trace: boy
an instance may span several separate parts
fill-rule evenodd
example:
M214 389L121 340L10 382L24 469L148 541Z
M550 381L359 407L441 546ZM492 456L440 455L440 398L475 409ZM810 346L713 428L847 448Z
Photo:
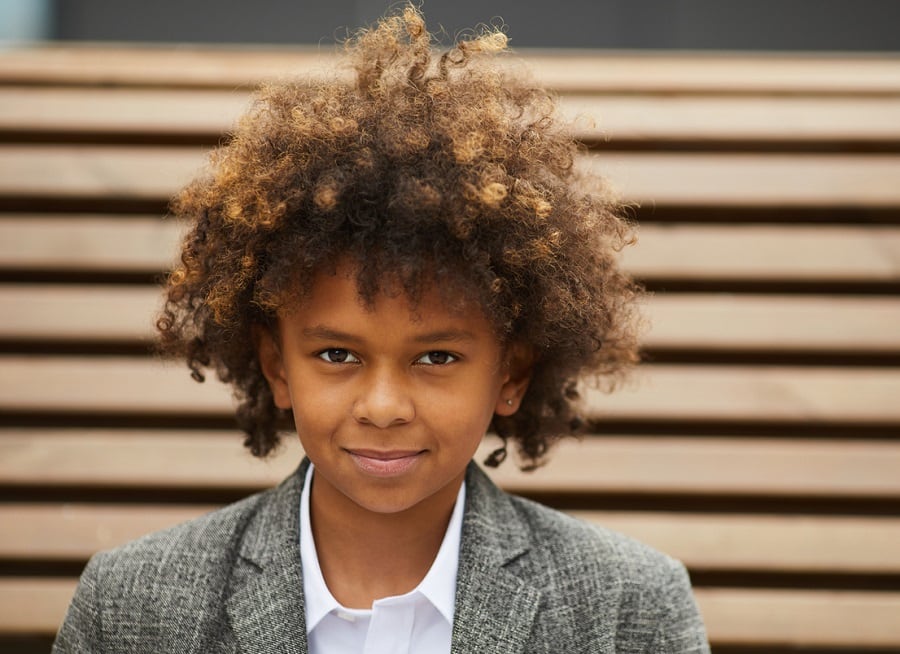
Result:
M264 91L229 143L214 153L209 172L183 191L173 206L194 224L167 287L167 303L158 324L166 350L185 356L196 380L210 367L234 387L247 446L261 457L277 446L279 426L292 422L308 456L281 486L194 521L94 557L85 570L54 651L173 652L706 652L708 648L683 566L637 543L503 493L470 461L487 429L514 443L526 466L537 465L555 439L578 428L577 381L588 375L610 383L637 359L632 302L638 290L616 266L616 253L632 236L600 181L574 172L575 142L555 121L551 98L500 70L491 60L507 43L503 34L490 33L462 42L434 62L421 14L409 7L352 42L356 84L278 85ZM505 456L505 445L487 461L496 466Z

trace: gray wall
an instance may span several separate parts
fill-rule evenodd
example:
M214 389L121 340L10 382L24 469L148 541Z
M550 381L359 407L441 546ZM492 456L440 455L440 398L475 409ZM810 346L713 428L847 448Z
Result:
M482 22L506 22L513 47L659 48L687 49L900 51L900 0L552 0L425 0L423 7L431 29L442 26L449 35ZM403 4L386 0L55 0L55 19L50 31L58 39L187 42L234 42L291 44L332 43L352 29L372 22L390 7Z

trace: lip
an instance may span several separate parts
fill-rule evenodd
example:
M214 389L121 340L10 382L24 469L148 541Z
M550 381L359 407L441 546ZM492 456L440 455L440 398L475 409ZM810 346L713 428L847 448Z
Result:
M392 477L401 475L408 472L418 463L425 452L424 450L405 450L383 451L363 449L348 449L347 451L354 463L360 471L366 474L378 477Z

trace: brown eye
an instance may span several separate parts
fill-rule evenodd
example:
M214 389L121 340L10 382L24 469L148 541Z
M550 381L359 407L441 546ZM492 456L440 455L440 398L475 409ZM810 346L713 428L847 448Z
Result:
M444 351L432 351L421 356L416 362L427 365L445 365L454 361L458 358L451 353Z
M330 348L319 353L318 357L330 363L349 363L356 362L359 360L347 350L340 348Z

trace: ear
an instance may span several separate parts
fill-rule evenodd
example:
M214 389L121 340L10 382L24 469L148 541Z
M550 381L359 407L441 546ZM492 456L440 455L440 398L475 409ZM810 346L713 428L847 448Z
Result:
M292 408L290 392L280 347L270 329L258 325L253 334L261 369L270 387L276 407L288 410Z
M518 410L531 379L535 357L534 348L529 344L518 342L507 345L506 358L506 379L500 389L495 407L495 414L502 416L511 416Z

